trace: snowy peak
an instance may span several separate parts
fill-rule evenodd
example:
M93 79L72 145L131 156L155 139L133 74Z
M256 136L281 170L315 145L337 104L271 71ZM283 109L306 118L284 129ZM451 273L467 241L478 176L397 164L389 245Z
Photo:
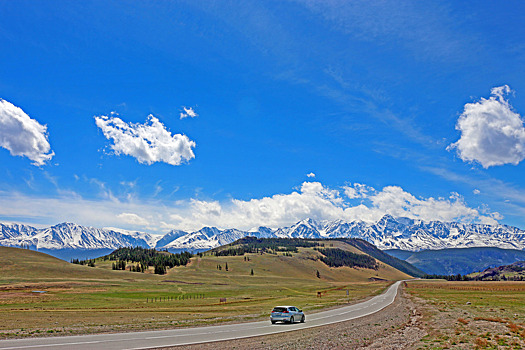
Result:
M59 249L69 248L76 249L92 249L107 248L114 249L124 246L135 246L192 250L199 249L209 249L232 242L246 236L254 236L258 238L280 237L285 238L361 238L375 245L381 249L399 249L415 251L430 249L481 247L497 247L507 249L525 249L525 231L505 225L489 225L434 221L428 222L406 218L395 218L390 215L386 215L376 222L370 223L359 221L345 222L341 220L328 221L302 220L291 226L274 229L262 227L248 231L233 229L219 229L215 227L206 227L194 232L175 230L161 236L110 228L100 229L78 225L73 223L61 223L48 228L38 229L27 225L13 224L0 224L0 245L9 246L30 246L36 248Z
M21 235L28 236L32 236L38 230L31 226L19 224L4 224L0 223L0 241L10 239L17 237Z
M94 249L107 248L114 249L124 246L138 246L149 247L152 236L148 234L135 232L127 234L110 230L82 226L72 223L62 223L43 229L39 229L24 227L20 230L20 225L2 225L2 231L9 232L9 237L3 234L0 238L0 245L9 246L29 246L38 249L42 248L51 249Z
M274 231L270 228L262 226L258 227L258 228L250 230L249 233L250 236L254 236L260 238L267 238L274 237L273 234Z
M158 248L162 248L178 238L188 234L187 232L180 230L172 230L165 235L161 237L157 242L156 240L155 247Z

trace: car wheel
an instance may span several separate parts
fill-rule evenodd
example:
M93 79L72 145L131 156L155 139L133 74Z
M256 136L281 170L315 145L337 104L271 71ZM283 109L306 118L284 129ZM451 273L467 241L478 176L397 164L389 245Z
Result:
M303 315L300 322L303 323L305 322L305 316Z
M294 323L294 318L293 315L290 319L290 323Z
M277 322L273 320L272 321L271 319L271 323L274 324Z

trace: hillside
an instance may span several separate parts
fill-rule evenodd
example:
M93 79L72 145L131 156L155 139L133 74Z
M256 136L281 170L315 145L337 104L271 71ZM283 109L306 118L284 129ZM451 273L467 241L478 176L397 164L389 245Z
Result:
M265 319L273 306L280 304L297 305L308 312L318 309L340 305L380 293L395 280L406 279L410 276L382 262L376 261L369 265L371 257L364 254L355 247L344 242L333 240L288 248L283 250L268 246L266 251L246 252L242 255L223 255L214 253L236 247L228 246L193 256L187 265L168 268L165 275L155 275L151 265L145 272L112 270L112 265L117 261L101 258L94 260L95 267L72 264L32 250L4 247L0 248L0 315L3 321L0 325L0 334L5 337L63 334L77 334L86 332L131 331L228 322L240 322L249 319ZM342 258L343 266L331 267L321 261L322 254L315 247L347 252ZM128 260L126 265L137 266Z
M51 279L56 280L79 279L103 279L120 278L121 275L97 269L88 268L84 266L75 265L43 253L25 249L6 247L0 247L0 278L4 279L26 281L47 280Z
M486 269L478 273L471 273L468 277L475 280L496 281L525 281L525 261L520 261L510 264Z
M424 274L407 263L383 253L371 244L359 239L329 240L289 238L267 238L245 237L232 243L216 248L204 253L204 256L223 256L242 257L246 254L266 255L268 260L272 257L297 268L296 276L304 275L304 271L309 271L310 277L316 269L325 271L325 276L331 276L337 273L344 274L346 278L355 277L361 279L363 275L371 278L394 279L401 279L405 276L420 276ZM353 254L369 256L381 263L378 269L371 268L359 268L359 264L355 263L346 266L342 269L330 268L327 264L322 262L325 255L321 252L326 249L338 249ZM277 266L274 273L282 273L283 266ZM392 267L389 263L393 263L397 267Z
M409 275L416 277L422 277L425 273L410 263L391 255L390 255L374 246L374 245L364 240L360 239L344 239L343 241L357 248L364 253L365 253L384 263L393 267Z
M514 263L515 261L525 260L525 251L490 247L480 247L476 248L465 248L434 250L428 250L417 252L410 252L394 250L388 250L387 253L402 259L428 274L445 275L453 275L460 274L464 275L483 270L487 268Z

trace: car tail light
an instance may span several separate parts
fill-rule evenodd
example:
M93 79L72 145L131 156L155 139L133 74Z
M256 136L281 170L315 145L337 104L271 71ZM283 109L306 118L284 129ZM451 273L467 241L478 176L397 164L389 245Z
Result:
M290 311L286 310L281 313L290 313L288 312Z

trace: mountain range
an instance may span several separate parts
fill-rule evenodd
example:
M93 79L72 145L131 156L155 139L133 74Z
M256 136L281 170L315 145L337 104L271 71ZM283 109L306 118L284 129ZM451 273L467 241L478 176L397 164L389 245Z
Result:
M490 247L525 250L525 231L512 226L502 225L468 224L464 223L433 221L427 222L405 218L396 218L386 215L376 222L370 223L359 221L346 222L341 220L331 221L317 221L310 219L302 220L291 226L278 228L259 227L248 231L233 229L219 229L215 227L205 227L197 231L189 232L174 230L164 235L156 235L140 232L106 228L101 229L83 226L72 223L63 223L41 229L21 224L0 224L0 245L56 250L61 249L114 249L124 246L136 246L174 250L206 250L230 243L245 236L254 236L260 238L282 237L295 238L361 238L384 250L397 249L408 251L433 250L451 248Z

